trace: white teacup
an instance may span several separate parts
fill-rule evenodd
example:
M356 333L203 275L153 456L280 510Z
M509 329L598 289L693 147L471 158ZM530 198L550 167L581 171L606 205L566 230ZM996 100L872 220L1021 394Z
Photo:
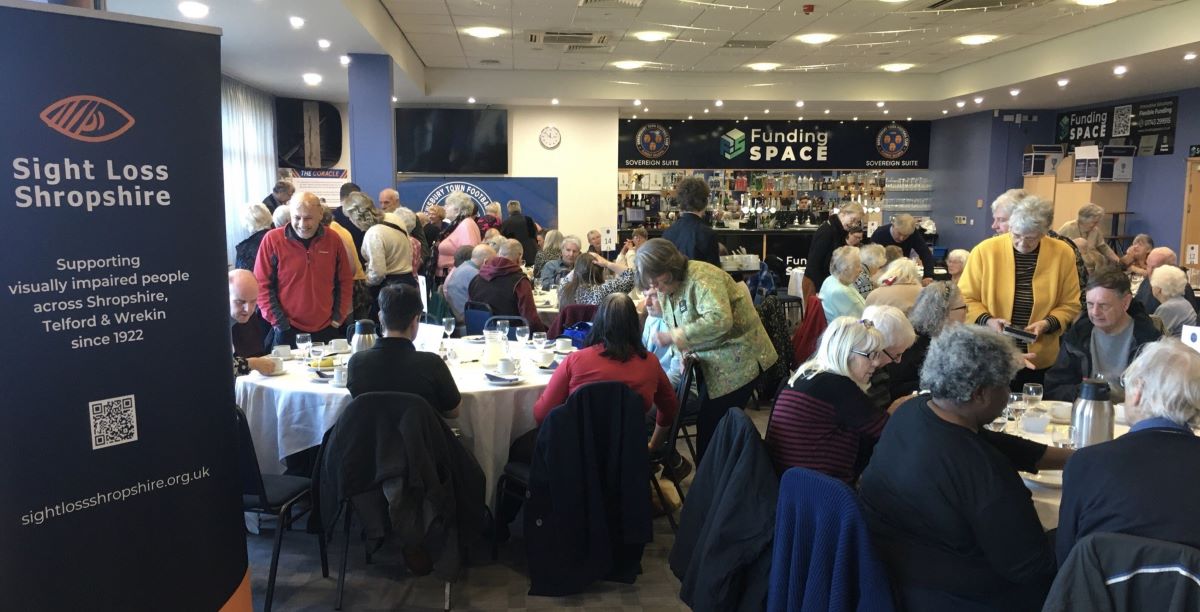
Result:
M342 385L346 384L347 374L347 366L336 366L333 372L332 382L336 384Z
M272 366L270 372L272 374L278 373L283 371L283 359L277 356L270 356L266 358L271 362Z
M272 350L271 355L278 358L282 359L286 359L291 357L292 353L291 349L289 345L275 345Z
M1048 413L1039 411L1037 412L1026 412L1021 419L1021 424L1024 429L1032 433L1044 433L1050 421L1050 417Z
M337 352L344 352L349 350L349 344L346 339L339 338L331 341L329 347L332 351Z
M555 350L561 352L566 352L571 350L573 346L571 338L564 337L556 339L555 344Z
M497 362L496 368L499 373L503 375L511 375L516 374L519 370L519 363L518 359L507 357L502 357Z
M547 368L553 363L555 356L553 352L548 350L540 350L535 352L535 360L538 365L543 368Z

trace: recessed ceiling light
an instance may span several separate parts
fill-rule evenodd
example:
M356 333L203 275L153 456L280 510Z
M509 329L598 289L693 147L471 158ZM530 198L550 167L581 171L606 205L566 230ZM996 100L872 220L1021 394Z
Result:
M744 116L743 119L744 120L748 120L748 116Z
M1068 78L1061 78L1057 80L1057 85L1060 87L1064 87L1068 85L1070 81Z
M472 97L469 97L467 101L469 104L473 104L476 103L476 98Z
M657 42L665 40L669 37L669 33L661 31L643 31L634 33L634 37L643 42Z
M797 36L796 39L807 44L816 45L824 44L837 38L837 35L826 33L810 33Z
M857 121L859 118L856 116L855 115L852 119L853 121Z
M886 104L886 102L882 101L878 101L880 102L876 102L877 109L878 108L883 108Z
M975 104L982 104L983 100L985 99L981 96L977 96L973 100Z
M622 60L613 62L612 65L623 70L634 70L645 66L650 62L638 60Z
M1021 90L1016 88L1009 90L1010 95L1014 97L1018 96L1021 92Z
M769 109L764 109L764 114L768 114L770 113L770 109L768 108Z
M506 32L499 28L484 26L480 26L466 28L462 31L470 36L477 38L484 39L497 38Z
M322 75L315 73L304 73L302 76L303 81L310 86L315 86L319 85L322 81Z
M906 121L912 121L912 117L910 116L908 117L906 117Z
M717 100L715 100L714 105L718 107L722 107L723 105L723 101L719 99Z
M351 62L350 56L346 55L342 55L339 57L339 61L342 66L348 66Z
M1084 6L1094 7L1095 6L1101 6L1113 3L1117 0L1075 0L1075 3Z
M398 98L396 96L392 96L390 100L394 103L398 102Z
M799 115L798 120L803 121L804 119L804 117Z
M887 109L884 109L883 112L884 115L886 115L890 113L891 112Z
M189 1L185 1L178 4L178 9L183 16L190 19L201 19L207 16L209 12L209 7L201 2Z
M1186 61L1191 61L1196 59L1197 57L1197 53L1193 52L1188 52L1182 57Z
M882 65L879 67L882 69L889 72L902 72L910 69L914 67L914 64L908 63L891 63Z
M945 115L949 113L950 112L946 109L942 109L942 114Z
M317 42L319 48L324 49L329 49L331 45L330 41L326 39L319 39Z
M690 120L693 119L693 115L689 115L687 118Z
M290 16L288 19L290 24L293 29L299 29L303 28L305 24L305 20L303 18L296 16Z
M636 106L642 106L642 102L640 99L636 99L633 101L633 105Z
M961 109L961 108L965 107L966 103L965 101L960 100L955 103L957 107Z
M558 105L560 102L558 98L552 98L551 103L553 105Z
M644 107L643 110L643 112L647 112L648 114L649 110L648 107Z
M637 119L638 117L639 116L635 114L631 117L634 119Z
M747 66L753 70L762 72L774 70L782 64L771 62L758 62L756 63L747 64Z
M1113 74L1117 76L1122 76L1127 73L1128 70L1126 66L1122 65L1118 65L1113 68Z
M992 42L998 38L998 35L984 34L974 34L972 35L966 35L957 38L958 42L965 45L974 46L986 44Z
M708 108L704 108L703 111L705 114L709 113L709 109Z
M796 108L801 108L805 105L804 101L800 100L798 100L795 104Z

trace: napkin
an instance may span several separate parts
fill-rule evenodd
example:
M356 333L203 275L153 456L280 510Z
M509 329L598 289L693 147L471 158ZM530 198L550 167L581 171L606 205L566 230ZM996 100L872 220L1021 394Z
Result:
M515 375L506 375L488 371L484 373L489 380L497 382L515 382L519 380L519 376Z

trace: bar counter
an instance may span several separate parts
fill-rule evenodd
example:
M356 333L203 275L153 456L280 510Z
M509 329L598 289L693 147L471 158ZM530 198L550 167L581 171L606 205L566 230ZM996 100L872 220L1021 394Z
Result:
M786 270L803 265L818 225L800 225L777 229L745 229L713 228L719 240L730 252L744 248L746 253L757 254L764 261L769 261L773 258L779 258ZM650 238L661 237L666 228L646 229ZM619 229L618 234L622 243L632 235L632 229Z

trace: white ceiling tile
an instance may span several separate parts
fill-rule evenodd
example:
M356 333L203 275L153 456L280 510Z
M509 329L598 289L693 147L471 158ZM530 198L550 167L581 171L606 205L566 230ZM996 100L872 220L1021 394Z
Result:
M422 14L437 14L448 15L449 11L444 0L384 0L384 5L393 15L399 13Z
M422 61L427 67L438 68L468 68L467 62L465 56L421 56Z
M400 26L402 30L406 30L411 27L420 26L453 26L452 18L447 14L431 14L409 13L393 13L394 21Z
M694 27L720 29L724 31L739 32L761 15L755 11L745 11L722 9L707 9L690 25Z

